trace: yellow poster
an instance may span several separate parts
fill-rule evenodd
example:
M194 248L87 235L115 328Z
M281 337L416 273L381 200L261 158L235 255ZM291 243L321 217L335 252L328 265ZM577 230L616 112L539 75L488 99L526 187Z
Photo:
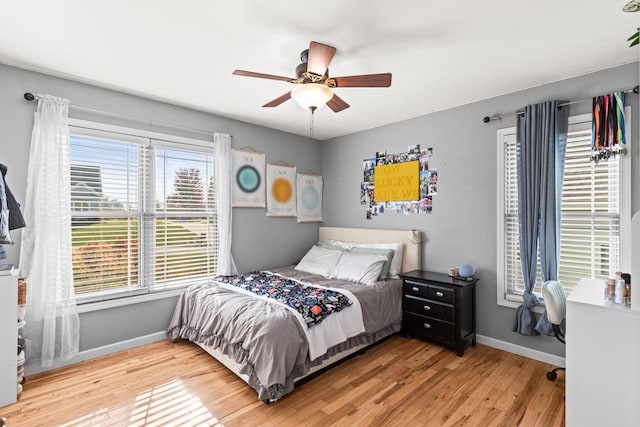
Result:
M419 199L419 187L420 189L419 177L420 161L412 161L408 162L376 166L374 169L375 202L398 201L410 201Z

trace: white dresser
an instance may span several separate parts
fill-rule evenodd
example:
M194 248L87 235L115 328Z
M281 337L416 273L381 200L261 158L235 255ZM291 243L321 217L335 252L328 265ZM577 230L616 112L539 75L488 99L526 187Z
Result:
M16 375L17 363L17 283L18 275L15 273L11 275L0 276L0 407L17 402L17 380Z
M610 426L622 427L626 426L635 427L640 426L640 310L631 309L603 301L604 285L602 280L582 279L567 299L566 330L566 426L571 427ZM640 293L640 277L636 278L632 277L632 297L634 292Z

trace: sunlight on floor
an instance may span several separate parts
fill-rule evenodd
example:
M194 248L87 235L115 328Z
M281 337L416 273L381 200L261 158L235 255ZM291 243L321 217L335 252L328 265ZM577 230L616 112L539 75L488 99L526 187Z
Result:
M201 402L198 398L190 394L185 388L181 380L176 380L139 394L137 398L129 420L129 426L182 426L215 425L223 427Z
M104 408L76 419L62 425L66 427L122 425L138 427L143 426L178 426L182 427L191 426L211 426L224 427L202 403L199 398L189 393L184 386L181 380L175 380L170 382L139 393L134 403L125 413L124 408ZM121 412L121 418L117 414Z

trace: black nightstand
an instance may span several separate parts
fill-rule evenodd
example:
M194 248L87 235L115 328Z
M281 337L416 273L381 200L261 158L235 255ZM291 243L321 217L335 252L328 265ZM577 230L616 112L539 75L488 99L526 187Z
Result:
M475 307L475 285L478 279L467 281L453 278L445 274L418 270L400 274L403 281L403 297L402 301L403 315L403 332L409 336L436 341L456 350L457 355L462 357L465 349L476 344Z

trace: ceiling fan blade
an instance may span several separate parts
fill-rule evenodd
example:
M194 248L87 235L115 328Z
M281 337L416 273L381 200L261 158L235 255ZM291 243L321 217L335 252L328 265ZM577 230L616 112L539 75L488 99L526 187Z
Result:
M311 41L309 49L307 71L316 74L320 76L324 75L336 51L334 47Z
M383 73L379 74L359 75L353 76L335 77L336 87L390 87L391 83L391 73Z
M348 104L334 93L333 97L328 101L326 105L336 113L350 107L350 105Z
M291 92L288 92L263 105L263 107L274 107L278 106L291 98Z
M294 79L288 77L273 75L261 73L254 72L242 70L234 70L232 74L242 76L259 78L275 80L285 81L289 82Z

